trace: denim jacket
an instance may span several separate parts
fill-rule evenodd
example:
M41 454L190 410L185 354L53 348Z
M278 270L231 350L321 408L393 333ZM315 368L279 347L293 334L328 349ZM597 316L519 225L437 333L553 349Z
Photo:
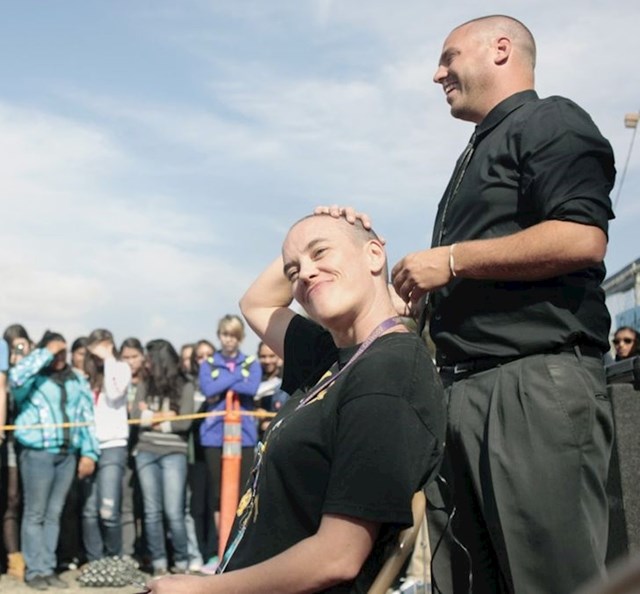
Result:
M75 373L64 382L66 402L61 387L42 372L53 360L53 355L47 348L35 349L10 370L9 377L11 391L17 410L15 438L22 446L54 453L77 453L97 461L100 451L95 432L94 409L90 388L86 379ZM88 426L65 428L47 425L58 425L67 422L87 422ZM29 427L42 424L48 426L37 428Z

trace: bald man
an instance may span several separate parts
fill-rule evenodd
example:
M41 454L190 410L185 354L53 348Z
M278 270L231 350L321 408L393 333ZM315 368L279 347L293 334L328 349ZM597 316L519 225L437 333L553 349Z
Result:
M431 248L406 255L392 270L392 281L403 299L426 313L449 403L448 460L457 513L452 530L472 556L473 592L567 593L603 570L607 537L607 503L605 488L612 438L612 421L601 357L606 350L610 321L600 284L606 273L603 263L607 242L608 220L613 218L609 196L615 175L612 150L587 113L570 100L560 97L539 98L534 90L535 42L529 30L516 19L499 15L475 19L455 28L446 39L433 80L442 87L453 117L475 123L475 132L458 162L438 209ZM469 564L460 547L454 547L449 558L444 550L434 560L434 577L444 591L468 592ZM440 566L453 558L453 568Z
M208 577L173 576L148 583L153 593L190 594L277 592L281 594L307 592L345 593L366 592L382 566L400 529L412 524L411 501L413 494L434 478L440 465L445 431L445 407L442 387L423 341L400 322L387 288L387 266L384 246L374 233L340 219L319 215L305 218L292 226L283 244L282 255L259 276L240 301L241 310L253 330L284 360L283 388L294 393L271 422L250 481L238 507L237 519L219 568L222 574ZM294 297L311 319L300 316L289 307Z

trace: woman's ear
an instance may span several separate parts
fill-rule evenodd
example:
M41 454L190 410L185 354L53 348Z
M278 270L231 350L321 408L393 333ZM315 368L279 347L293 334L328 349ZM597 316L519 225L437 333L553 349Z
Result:
M382 244L383 243L373 239L368 241L366 246L369 265L371 272L377 275L386 269L386 253Z

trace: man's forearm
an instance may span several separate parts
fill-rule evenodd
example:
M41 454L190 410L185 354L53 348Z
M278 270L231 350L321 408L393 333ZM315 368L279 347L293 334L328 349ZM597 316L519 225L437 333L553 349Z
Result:
M546 221L511 235L497 238L462 241L449 246L441 246L409 254L397 263L392 270L392 279L395 289L404 301L416 303L425 293L446 286L456 277L483 280L506 281L533 281L547 279L590 266L601 262L606 252L607 237L598 227L565 221Z
M606 252L607 239L603 231L596 227L565 221L547 221L512 235L494 239L479 240L457 243L453 249L452 265L456 275L463 278L500 280L529 281L549 278L584 268L602 261Z

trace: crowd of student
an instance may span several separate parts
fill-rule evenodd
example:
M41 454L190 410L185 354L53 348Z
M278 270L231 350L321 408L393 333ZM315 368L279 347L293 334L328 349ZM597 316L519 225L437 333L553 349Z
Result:
M9 325L0 341L0 379L6 380L0 405L7 408L5 431L0 415L0 442L2 446L2 473L0 481L4 546L7 556L6 572L38 590L66 586L55 571L60 565L129 554L147 565L152 574L215 570L218 560L218 533L223 431L222 414L196 419L180 417L194 413L223 410L228 389L239 394L241 410L275 412L288 397L280 388L282 362L264 343L259 346L257 356L244 354L240 349L245 327L239 316L227 315L220 320L217 333L219 350L208 339L185 345L177 352L169 341L159 338L144 345L136 338L126 338L118 348L112 333L102 328L74 340L68 352L64 336L48 330L35 345L23 325ZM268 424L268 418L242 416L242 479L248 478L258 437ZM65 526L65 538L58 543L62 520Z

